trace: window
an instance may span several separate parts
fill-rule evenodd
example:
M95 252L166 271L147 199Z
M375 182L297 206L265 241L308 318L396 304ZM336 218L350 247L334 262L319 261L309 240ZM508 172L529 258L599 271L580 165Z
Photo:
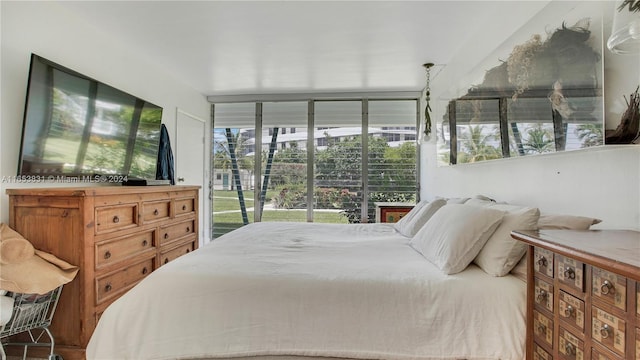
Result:
M214 104L214 134L212 176L216 180L214 184L212 214L214 238L245 224L255 221L297 221L339 223L375 222L375 202L393 201L414 202L417 196L417 135L418 99L381 100L349 99L345 100L324 100L230 103Z

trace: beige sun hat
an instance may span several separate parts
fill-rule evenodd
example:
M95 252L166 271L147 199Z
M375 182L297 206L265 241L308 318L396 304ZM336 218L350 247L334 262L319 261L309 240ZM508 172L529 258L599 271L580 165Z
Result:
M64 261L51 254L35 249L32 244L18 233L5 224L0 224L0 289L17 293L34 294L44 294L73 280L78 272L79 268Z

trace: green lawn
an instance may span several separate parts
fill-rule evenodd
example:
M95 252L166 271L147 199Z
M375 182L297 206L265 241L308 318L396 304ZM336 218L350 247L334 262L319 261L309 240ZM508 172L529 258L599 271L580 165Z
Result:
M229 191L215 190L213 201L213 222L215 237L239 227L243 224L237 192L235 191ZM269 209L269 205L272 194L267 192L265 204L267 208L263 212L262 217L262 221L281 221L306 222L307 218L307 212L303 209L286 210L280 209L277 210ZM323 223L348 223L347 218L343 216L337 211L329 211L315 210L313 215L313 221ZM250 224L253 222L254 215L253 208L254 206L253 191L244 191L243 193L247 210L247 216Z

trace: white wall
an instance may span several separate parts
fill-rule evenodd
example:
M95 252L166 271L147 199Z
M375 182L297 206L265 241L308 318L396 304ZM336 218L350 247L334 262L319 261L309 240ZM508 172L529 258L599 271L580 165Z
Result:
M503 201L540 207L542 212L582 215L600 218L604 221L594 228L617 228L640 229L640 145L608 146L597 149L582 150L524 158L499 160L443 167L437 165L435 135L421 146L421 198L430 199L436 196L463 197L481 194ZM626 107L623 96L628 97L640 83L640 55L616 55L605 49L604 62L605 121L607 129L615 129ZM457 84L460 74L465 74L477 64L484 61L487 55L487 47L496 49L502 40L494 39L493 43L484 39L471 39L464 51L442 69L431 84L432 99L437 99L450 90L452 84ZM609 37L613 2L604 2L604 39ZM540 13L558 13L567 9L568 3L555 1ZM436 100L432 119L442 119L445 110Z
M35 53L55 62L163 107L163 122L168 128L173 146L176 135L176 116L178 108L203 119L210 119L210 105L204 96L156 66L145 54L114 39L107 33L92 26L91 19L83 19L71 13L62 6L52 2L1 1L0 5L1 25L1 61L0 164L0 176L16 176L19 151L30 54ZM4 181L0 186L0 222L8 222L8 198L5 192L6 188L27 187L64 186L56 183L28 184L18 184ZM201 193L202 199L208 199L207 188L205 179ZM208 202L202 202L207 206L204 211L208 211Z

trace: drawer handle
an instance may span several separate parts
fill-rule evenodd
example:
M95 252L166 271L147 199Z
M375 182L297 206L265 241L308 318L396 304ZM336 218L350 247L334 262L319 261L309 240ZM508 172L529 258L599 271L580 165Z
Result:
M568 305L565 310L564 313L565 317L572 317L574 314L575 309L570 305Z
M543 290L540 290L536 298L538 303L541 303L547 299L548 295L547 291Z
M547 266L547 259L543 256L541 256L538 260L537 262L539 266Z
M167 233L164 234L164 239L168 239L169 238L169 234Z
M186 205L183 205L182 208L183 212L184 211L187 209Z
M109 284L106 284L104 289L106 293L107 292L108 292L112 290L112 285L108 283Z
M106 251L104 254L104 259L108 259L112 256L111 255L110 251Z
M146 239L142 241L142 246L145 247L148 245L148 241Z
M607 280L605 280L601 286L600 290L603 295L614 294L615 292L615 288L613 284Z
M189 253L190 251L190 250L188 247L186 250L187 255Z
M144 275L147 274L148 270L145 266L142 270L142 274Z
M190 231L190 227L186 227L186 232L189 233Z
M575 355L576 353L576 349L575 345L572 344L568 342L566 342L565 347L565 353L568 355Z
M607 339L611 334L612 331L608 324L604 324L601 329L600 332L600 334L603 339Z
M546 326L542 324L539 324L537 330L538 328L538 333L545 334L546 334Z
M120 220L118 216L116 216L118 215L114 216L112 220L114 224L115 223L119 223Z
M155 209L153 213L153 215L157 216L159 213L158 209Z
M572 280L575 279L575 272L571 267L567 267L564 272L564 276L567 278Z
M168 260L170 259L166 258L165 257L164 264L166 264L170 261Z

